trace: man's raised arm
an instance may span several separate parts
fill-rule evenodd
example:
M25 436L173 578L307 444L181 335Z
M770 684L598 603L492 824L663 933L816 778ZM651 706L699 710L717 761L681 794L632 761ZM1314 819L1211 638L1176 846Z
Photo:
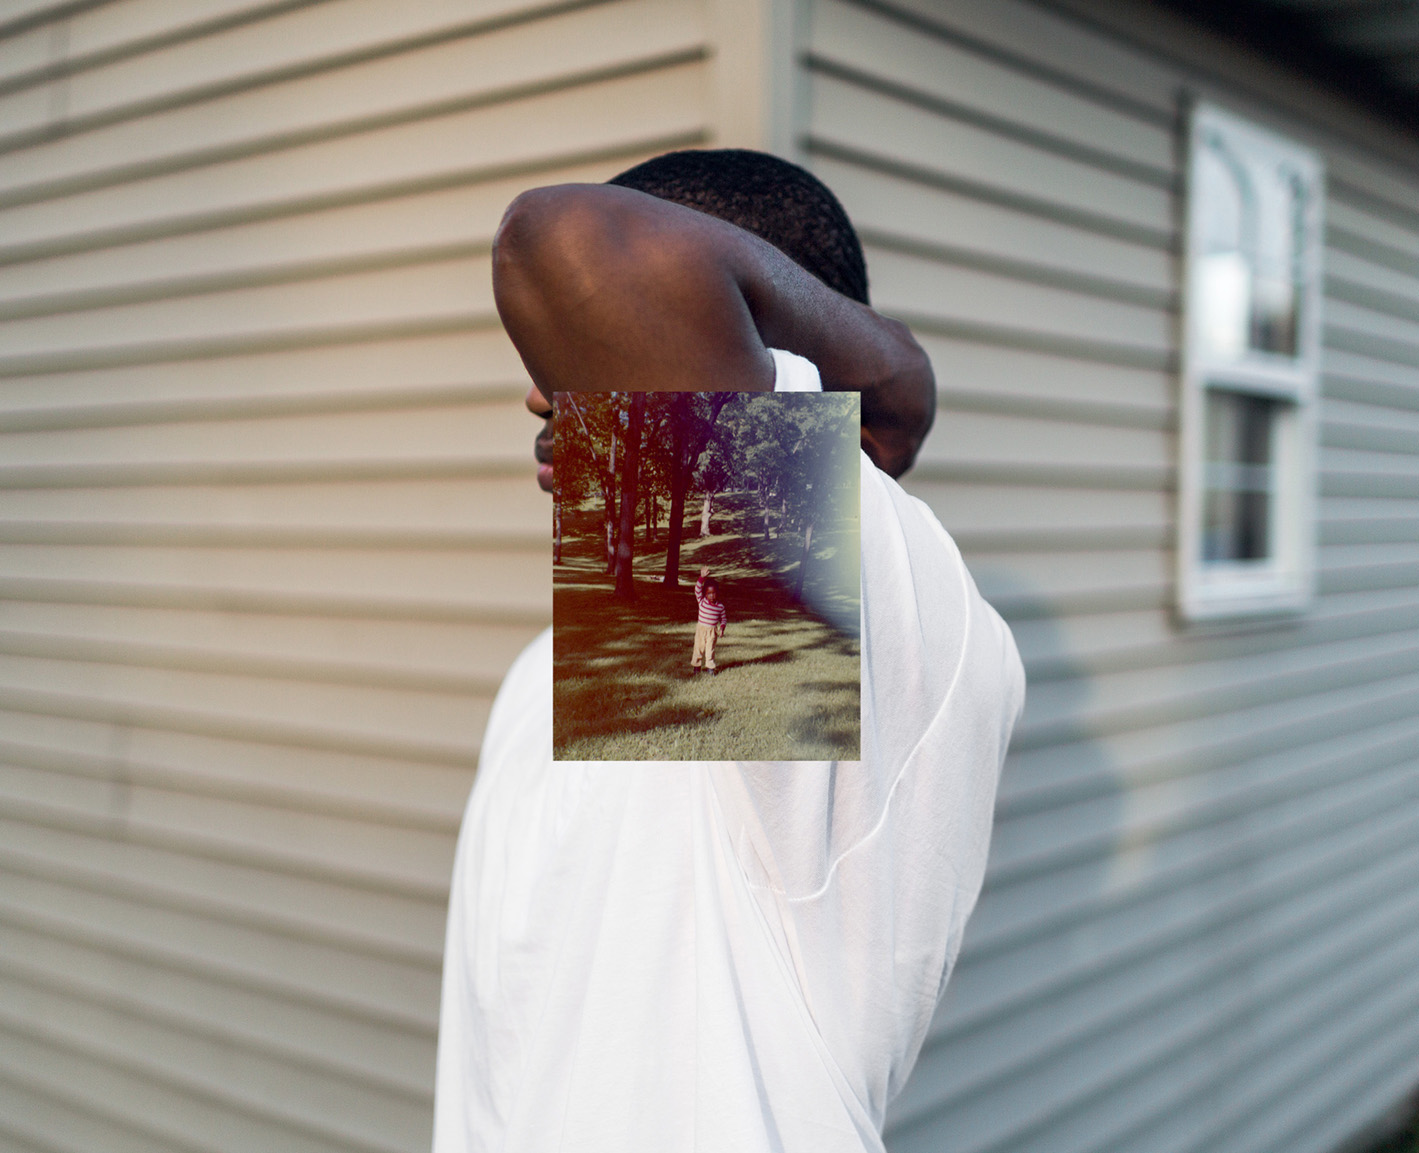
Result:
M495 299L503 322L537 387L546 397L556 391L769 391L775 382L770 347L797 353L816 363L826 389L862 393L862 447L882 470L897 477L911 465L934 417L935 385L929 361L906 327L832 290L771 245L744 230L700 212L629 189L603 185L562 185L525 192L509 207L495 239L493 269Z

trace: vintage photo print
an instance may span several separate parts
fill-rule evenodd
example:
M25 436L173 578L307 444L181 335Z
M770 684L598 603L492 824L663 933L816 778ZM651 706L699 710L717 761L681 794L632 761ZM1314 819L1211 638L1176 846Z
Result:
M855 393L724 393L556 393L553 534L553 757L560 761L855 760L860 757L860 401Z

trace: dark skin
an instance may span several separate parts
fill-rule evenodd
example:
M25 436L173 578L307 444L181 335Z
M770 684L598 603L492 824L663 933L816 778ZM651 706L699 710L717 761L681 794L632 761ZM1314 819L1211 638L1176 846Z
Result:
M862 396L862 447L877 466L895 478L910 468L934 418L935 384L929 361L906 327L830 289L768 243L717 218L631 190L605 185L561 185L524 192L507 210L493 246L493 283L498 312L534 383L526 401L529 410L548 421L536 445L540 485L550 492L552 477L551 395L555 392L658 391L771 391L776 377L769 348L782 348L815 362L827 391L858 391Z

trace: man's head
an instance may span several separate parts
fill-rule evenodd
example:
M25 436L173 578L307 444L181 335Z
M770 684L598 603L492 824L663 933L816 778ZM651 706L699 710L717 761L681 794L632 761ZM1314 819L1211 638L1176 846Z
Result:
M772 155L751 150L727 149L719 150L684 150L663 154L623 172L606 183L641 192L703 212L761 237L832 289L860 303L869 304L866 268L860 241L840 202L822 182L803 168ZM535 445L539 486L552 491L553 426L551 401L533 387L527 395L527 408L547 422Z
M860 241L839 201L823 183L805 169L770 154L742 149L676 151L646 161L609 180L609 184L629 188L689 207L737 226L769 242L828 286L860 303L869 304L866 268Z

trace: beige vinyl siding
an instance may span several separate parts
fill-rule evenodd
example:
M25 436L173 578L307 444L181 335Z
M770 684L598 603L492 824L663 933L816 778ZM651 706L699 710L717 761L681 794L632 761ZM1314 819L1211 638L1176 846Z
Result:
M720 139L726 96L711 37L719 9L697 0L620 0L590 4L474 0L41 4L0 5L0 1150L418 1151L429 1143L440 959L451 854L492 696L508 663L549 618L547 504L533 483L524 371L497 324L489 286L489 243L504 206L523 187L560 180L598 180L662 148Z
M808 101L801 154L840 194L867 243L874 302L911 323L934 360L941 390L937 426L909 482L955 534L983 591L1010 619L1026 661L1030 696L1004 777L986 891L917 1070L889 1114L888 1148L966 1153L1323 1153L1395 1102L1419 1077L1419 535L1419 183L1414 145L1281 73L1138 5L1014 0L814 0L799 48ZM1300 621L1227 629L1180 629L1172 613L1181 138L1185 92L1202 93L1319 147L1329 164L1324 398L1321 413L1319 598Z

